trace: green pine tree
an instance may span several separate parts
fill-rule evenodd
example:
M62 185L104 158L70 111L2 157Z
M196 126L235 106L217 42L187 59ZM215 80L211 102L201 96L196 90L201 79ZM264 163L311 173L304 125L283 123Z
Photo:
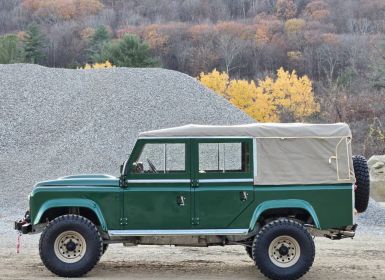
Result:
M140 41L139 37L135 35L125 35L120 39L115 41L108 44L101 50L100 55L98 62L110 61L114 65L120 67L152 67L158 65L158 61L151 55L149 47L146 43Z
M12 34L1 36L0 37L0 64L7 64L12 63L23 62L23 58L22 51L20 47L19 41L16 35Z
M23 43L23 47L24 51L25 59L26 62L31 63L41 64L45 60L46 56L44 52L45 45L44 40L45 42L45 39L43 35L40 31L38 26L36 24L32 24L27 28L25 38L24 36Z
M110 42L111 38L111 36L109 32L106 27L103 25L98 27L95 31L95 32L91 38L87 52L88 52L88 56L91 62L96 62L100 60L100 54L102 49L106 44Z

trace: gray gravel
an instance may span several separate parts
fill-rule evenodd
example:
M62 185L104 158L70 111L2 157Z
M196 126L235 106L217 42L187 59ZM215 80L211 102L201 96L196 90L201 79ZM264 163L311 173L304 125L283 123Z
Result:
M357 219L357 223L358 223L360 227L371 226L380 226L385 228L385 208L379 205L375 200L371 199L370 198L368 208L365 212L358 215Z
M210 124L227 124L250 123L251 119L224 99L203 87L199 82L187 75L178 72L162 69L136 69L122 68L91 70L52 69L34 65L17 64L15 65L0 65L0 187L3 194L0 198L0 218L10 213L22 214L26 206L27 196L36 181L70 174L89 173L106 173L118 176L119 166L128 156L139 132L143 131L193 123Z
M26 207L27 196L36 181L72 174L87 173L106 173L118 176L119 166L128 156L139 132L149 130L192 123L211 124L230 124L249 123L253 120L231 105L224 99L203 87L194 79L186 75L173 71L161 69L137 69L121 68L94 70L82 70L52 69L34 65L17 64L0 66L0 233L5 233L9 228L2 225L21 215ZM385 226L385 209L380 207L376 202L371 201L368 211L357 218L361 229L374 229L380 226Z

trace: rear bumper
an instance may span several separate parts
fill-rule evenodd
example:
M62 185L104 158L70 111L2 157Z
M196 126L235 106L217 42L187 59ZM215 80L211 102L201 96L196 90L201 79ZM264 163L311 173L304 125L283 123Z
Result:
M307 227L307 228L312 235L320 237L325 237L334 240L338 240L346 238L352 238L355 236L355 232L357 228L357 224L353 224L355 225L350 225L343 228L333 229L320 230L315 228L312 225Z
M30 222L29 210L25 214L24 218L23 218L19 220L14 222L14 229L18 231L23 234L27 234L31 232L32 232L32 226Z
M355 232L357 228L357 224L355 224L346 227L342 229L333 229L329 231L329 233L324 235L324 236L333 240L337 240L345 238L352 238L355 236Z

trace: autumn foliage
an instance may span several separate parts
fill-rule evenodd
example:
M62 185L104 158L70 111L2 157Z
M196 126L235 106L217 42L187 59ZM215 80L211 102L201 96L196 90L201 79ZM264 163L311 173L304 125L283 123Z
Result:
M224 97L237 107L241 109L256 120L262 122L276 122L280 121L283 114L290 114L294 121L302 121L314 113L319 112L320 108L313 95L312 83L306 75L301 77L298 76L295 71L290 72L286 71L281 67L277 72L277 78L273 78L267 77L263 80L257 82L244 80L230 80L228 74L224 72L219 72L215 69L210 73L201 73L199 77L200 82L206 86Z
M98 13L103 7L102 3L98 0L22 0L22 7L27 10L40 17L49 16L55 16L63 19L67 19L79 18L86 15Z
M101 69L108 68L112 68L116 67L109 62L110 61L104 61L106 62L99 63L89 64L85 64L81 69L89 70L90 69Z
M196 77L200 75L202 82L259 121L276 121L347 122L352 124L355 141L366 146L365 153L381 152L377 141L366 141L366 134L370 134L368 128L376 117L385 125L385 114L383 103L385 99L385 82L384 67L385 47L384 0L245 0L239 1L221 0L54 0L0 0L0 63L36 63L51 67L77 68L89 64L86 68L101 67L107 60L117 67L160 67L177 71ZM29 25L35 25L39 32L28 32ZM92 65L97 62L101 65Z

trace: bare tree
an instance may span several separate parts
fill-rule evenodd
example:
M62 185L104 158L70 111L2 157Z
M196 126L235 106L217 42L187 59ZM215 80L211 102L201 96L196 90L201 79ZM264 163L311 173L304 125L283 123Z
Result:
M218 53L223 61L225 68L226 72L229 73L234 69L240 67L240 65L234 65L235 61L242 52L246 46L244 41L239 38L237 38L233 35L228 33L221 33L217 35L217 43Z

